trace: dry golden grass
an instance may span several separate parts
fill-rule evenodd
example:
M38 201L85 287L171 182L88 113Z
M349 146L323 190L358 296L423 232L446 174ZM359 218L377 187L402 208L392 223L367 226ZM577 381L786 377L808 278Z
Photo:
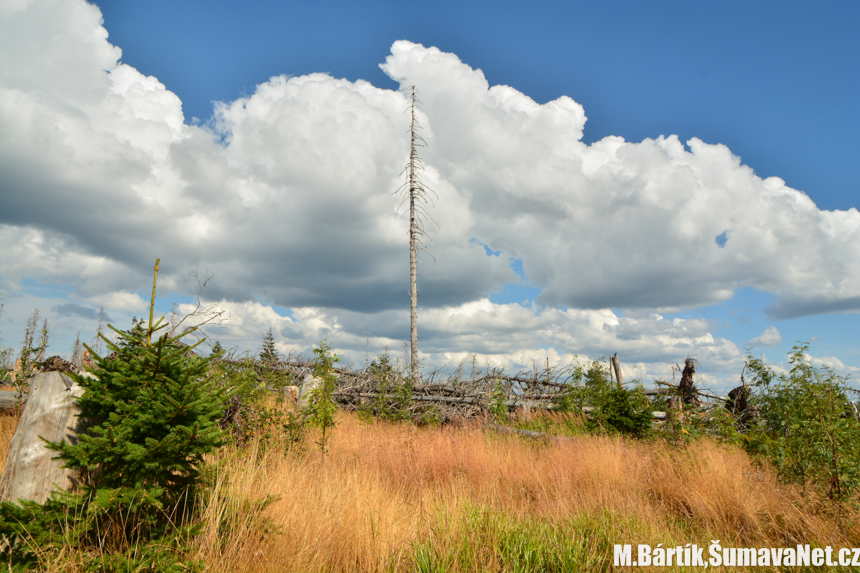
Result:
M821 500L804 498L795 489L778 484L771 471L755 467L743 451L704 440L684 448L590 436L549 444L483 432L480 427L419 429L405 425L367 424L341 412L325 460L313 449L305 457L252 449L222 454L214 491L205 510L206 533L197 540L197 552L214 571L381 571L414 569L415 549L422 544L442 553L455 549L461 539L476 536L469 524L480 514L562 528L572 537L578 534L575 524L597 523L604 540L587 539L606 567L612 561L611 543L707 544L717 538L727 547L776 547L815 542L844 547L858 546L860 530L841 531L833 521L820 514ZM258 500L268 494L280 496L262 515L281 533L260 535L260 519L238 500ZM490 553L480 567L454 562L449 570L503 569ZM231 533L219 540L219 530Z
M421 556L431 555L449 571L511 570L504 552L497 549L510 541L512 529L543 553L557 550L575 553L576 569L612 570L612 543L707 546L712 539L720 539L723 547L787 547L801 542L851 548L860 545L860 528L844 531L821 510L827 504L777 482L770 469L755 466L743 451L703 439L685 447L588 435L551 444L487 432L479 426L459 428L423 428L361 421L341 411L324 460L309 438L307 453L298 455L254 444L242 450L227 448L212 460L211 490L203 498L203 533L193 541L193 557L202 559L210 571L243 573L290 571L415 571ZM18 418L0 414L0 462L4 461ZM44 570L76 571L86 557L64 547L67 556ZM260 512L260 502L269 494L279 499Z
M18 424L19 416L15 413L0 412L0 474L2 470L9 452L9 447L13 436Z

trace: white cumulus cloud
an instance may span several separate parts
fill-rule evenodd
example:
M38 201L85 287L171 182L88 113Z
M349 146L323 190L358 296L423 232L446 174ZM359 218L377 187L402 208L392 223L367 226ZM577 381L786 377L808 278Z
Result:
M748 342L749 345L755 347L763 347L767 348L776 346L782 343L783 340L781 334L775 326L771 325L760 334L759 336L752 339Z

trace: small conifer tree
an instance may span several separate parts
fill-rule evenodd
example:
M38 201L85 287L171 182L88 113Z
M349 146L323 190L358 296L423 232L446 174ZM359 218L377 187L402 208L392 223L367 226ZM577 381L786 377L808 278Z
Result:
M387 349L368 365L367 372L376 379L376 399L367 402L361 407L361 411L368 415L375 415L381 419L388 421L399 421L408 420L410 416L409 408L412 391L412 380L408 379L399 384L396 380L399 378L392 365Z
M158 266L156 262L149 322L135 320L132 328L124 332L108 325L118 336L116 343L101 335L111 354L102 358L89 348L97 367L89 369L97 378L68 374L85 390L78 402L82 416L90 425L86 433L79 436L77 442L48 443L48 447L58 452L66 467L78 470L82 477L75 492L55 492L43 506L34 502L0 503L0 538L32 540L10 544L11 561L25 564L39 557L38 548L68 544L82 548L99 547L104 558L124 563L119 569L138 570L135 565L151 540L164 547L177 539L177 524L188 523L203 456L226 442L218 424L230 393L219 392L206 374L208 361L187 352L196 347L176 343L194 327L173 338L164 333L154 341L152 336L168 326L164 319L152 320ZM185 534L194 532L194 527L184 527Z
M223 356L226 351L220 343L221 342L216 340L211 349L210 354L210 358L219 358Z
M262 349L259 355L260 361L266 363L276 363L280 358L275 345L272 328L270 327L266 335L264 336Z
M334 364L340 361L340 357L331 353L331 346L322 340L318 348L312 350L317 356L313 366L313 374L320 379L320 385L311 392L308 408L311 424L320 428L321 432L320 439L317 444L323 457L327 452L327 443L331 436L331 431L336 424L335 417L337 407L334 401L334 394L336 390L337 379L334 370Z

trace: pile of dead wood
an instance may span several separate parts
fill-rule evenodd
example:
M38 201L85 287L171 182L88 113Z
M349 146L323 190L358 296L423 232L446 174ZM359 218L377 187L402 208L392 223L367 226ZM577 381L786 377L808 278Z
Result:
M549 368L507 375L499 369L487 368L482 375L473 364L472 373L464 376L462 367L453 373L435 371L426 375L422 383L412 385L407 405L400 404L409 416L417 418L431 409L442 422L466 420L484 416L502 403L510 412L552 411L572 388L572 368ZM730 392L727 398L697 389L694 379L698 362L693 358L686 358L683 367L676 367L681 379L678 383L656 380L658 388L644 391L649 396L666 396L666 410L654 412L655 421L694 415L705 415L716 407L724 407L737 416L739 423L745 425L757 415L756 409L749 404L750 390L745 383ZM337 368L335 372L338 384L333 398L345 410L357 410L386 399L395 404L394 388L402 387L406 382L395 369L389 372L388 392L380 392L380 379L367 369ZM253 363L259 380L263 381L266 373L280 372L295 382L285 390L301 404L306 402L309 392L320 383L312 374L313 360L292 356L283 361ZM38 365L42 372L77 372L75 366L57 357L52 357ZM27 398L14 392L0 392L0 409L18 407ZM610 372L616 383L624 384L617 354L610 358ZM224 357L218 359L238 363L240 359ZM591 409L587 406L583 408L586 413Z

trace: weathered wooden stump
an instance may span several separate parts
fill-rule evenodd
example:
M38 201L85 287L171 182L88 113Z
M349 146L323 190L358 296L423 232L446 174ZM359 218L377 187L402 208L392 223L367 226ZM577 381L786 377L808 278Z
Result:
M301 408L306 408L310 402L310 395L315 389L319 387L322 382L319 378L314 376L309 372L305 372L302 377L298 400L298 406Z
M28 397L16 431L12 439L9 452L0 482L0 500L5 501L31 500L42 503L49 498L51 492L57 488L70 489L73 483L74 471L62 468L63 462L52 458L58 454L47 449L41 437L53 442L68 441L74 444L82 427L75 398L83 394L83 389L62 372L46 372L35 375L31 380Z

